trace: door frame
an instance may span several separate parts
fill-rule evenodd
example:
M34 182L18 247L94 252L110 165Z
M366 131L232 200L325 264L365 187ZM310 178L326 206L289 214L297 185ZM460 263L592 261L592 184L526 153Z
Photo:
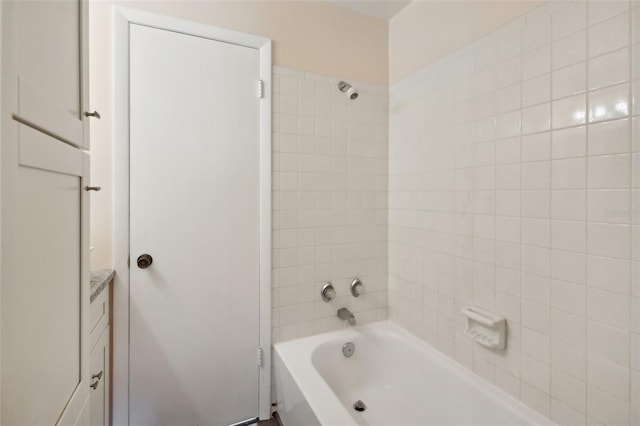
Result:
M129 212L129 168L129 33L130 24L137 24L257 49L259 53L260 68L259 73L263 85L262 96L259 108L260 122L260 218L259 313L259 346L262 350L262 364L259 371L259 417L264 420L270 418L271 400L271 86L271 43L270 39L133 9L116 6L113 10L114 50L114 100L113 104L114 134L114 266L116 272L113 291L113 371L112 376L113 398L113 424L129 425L129 335L130 331L129 312L129 249L130 245ZM256 96L258 96L258 82L256 82Z

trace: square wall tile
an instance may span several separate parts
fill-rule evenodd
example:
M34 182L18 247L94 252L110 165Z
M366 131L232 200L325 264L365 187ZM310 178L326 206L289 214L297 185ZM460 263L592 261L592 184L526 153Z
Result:
M589 80L588 89L592 90L618 83L623 83L629 81L629 76L630 64L629 66L630 55L629 48L623 48L618 50L590 59L588 63L588 70Z
M551 68L551 64L552 60L551 55L551 45L546 45L529 52L523 55L522 60L522 78L526 80L549 72ZM567 44L564 48L569 49L574 46ZM585 40L585 46L586 44L586 38Z
M554 70L578 63L587 59L587 54L586 50L587 46L587 35L586 30L582 30L560 39L554 41L552 45L553 56L552 61L553 68Z
M553 39L555 40L576 32L585 28L587 24L587 3L580 1L569 3L565 6L560 8L552 13L552 29Z
M629 214L631 206L631 197L630 190L626 189L618 190L589 190L587 195L588 199L587 215L590 222L624 223L629 223L630 219Z
M554 130L555 129L579 125L586 122L586 95L576 95L574 96L554 101L552 105L553 113L552 122Z
M583 253L586 249L586 224L583 222L561 221L553 221L551 229L551 247L555 249L577 252Z
M572 158L574 159L555 160L551 162L552 166L552 176L551 185L553 189L578 189L586 187L586 176L587 170L586 168L587 162L585 158Z
M550 151L551 147L550 144L551 134L547 131L542 133L533 134L522 136L521 143L521 158L523 162L548 160L550 157Z
M625 365L629 363L629 351L630 347L629 338L629 332L594 321L589 321L587 330L588 336L588 351L603 358Z
M522 31L522 49L524 52L528 52L534 49L550 43L551 39L551 14L545 14L529 20L523 28Z
M588 240L588 253L593 255L611 257L625 260L630 258L630 240L631 236L629 226L625 225L607 224L602 224L590 223L588 226L589 239Z
M631 170L631 158L627 153L622 155L617 155L590 157L588 160L588 185L590 189L605 189L626 188L630 188Z
M552 280L551 287L551 307L572 314L580 316L586 316L586 297L587 291L585 286L578 284L557 280Z
M605 291L600 289L590 288L588 292L588 319L599 322L607 325L621 329L628 330L630 318L630 301L628 296L617 293Z
M551 157L554 159L559 159L585 156L587 146L586 139L586 127L583 126L553 131L552 136L552 152Z
M540 105L528 108L522 110L522 133L525 134L541 132L546 131L550 129L551 119L550 115L551 111L551 106L548 102Z
M547 73L522 83L522 106L525 107L550 101L551 97L551 74Z
M587 90L587 69L586 62L582 61L563 68L555 69L552 73L552 98L557 99L584 92Z
M591 25L600 22L629 10L630 1L611 0L606 2L594 1L589 3L588 12L588 24Z
M576 220L580 221L586 219L586 202L587 194L585 190L551 190L551 218L563 220Z
M596 155L623 154L631 151L630 128L630 123L629 119L621 119L592 125L589 129L589 155L598 156Z
M627 46L630 42L630 29L629 25L630 21L629 13L627 12L601 22L589 27L588 38L589 36L589 57L593 57L602 54Z

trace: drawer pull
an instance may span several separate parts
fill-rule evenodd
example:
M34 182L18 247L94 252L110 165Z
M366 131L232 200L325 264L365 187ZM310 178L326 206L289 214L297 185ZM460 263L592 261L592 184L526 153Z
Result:
M99 383L99 380L97 380L97 381L91 384L90 383L90 387L94 390L98 387Z
M103 375L103 371L101 370L99 373L95 374L92 375L92 379L96 379L99 380L101 379Z

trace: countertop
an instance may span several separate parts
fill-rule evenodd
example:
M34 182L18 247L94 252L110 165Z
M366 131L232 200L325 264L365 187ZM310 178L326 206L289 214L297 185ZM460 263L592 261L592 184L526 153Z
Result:
M101 269L103 270L92 271L90 274L90 300L92 303L99 294L103 291L114 277L116 272L112 269Z

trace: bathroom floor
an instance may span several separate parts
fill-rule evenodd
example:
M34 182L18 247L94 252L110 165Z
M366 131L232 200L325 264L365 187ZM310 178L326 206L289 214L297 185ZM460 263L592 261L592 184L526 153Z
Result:
M260 421L258 424L261 426L279 426L279 424L276 418L274 416L274 418L264 421Z

